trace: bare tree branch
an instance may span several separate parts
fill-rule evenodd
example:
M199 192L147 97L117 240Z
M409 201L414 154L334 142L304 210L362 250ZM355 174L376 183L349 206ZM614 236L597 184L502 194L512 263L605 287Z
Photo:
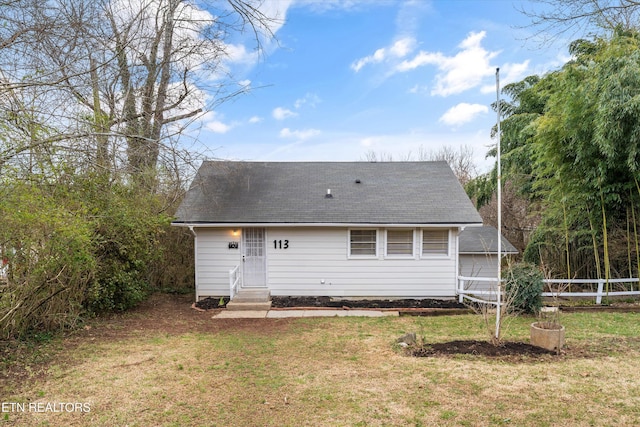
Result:
M583 37L590 33L605 31L610 31L617 28L624 30L638 28L640 21L640 1L634 0L536 0L530 5L520 7L520 11L532 20L529 26L536 29L534 37L541 39L544 43L548 43L566 34L569 38Z

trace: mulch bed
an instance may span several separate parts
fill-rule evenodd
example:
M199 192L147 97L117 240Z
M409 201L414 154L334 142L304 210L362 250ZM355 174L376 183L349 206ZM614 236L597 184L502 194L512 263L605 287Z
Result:
M336 300L329 297L272 297L272 307L276 308L299 307L316 307L339 308L348 308L352 309L363 308L375 309L388 308L445 308L449 309L456 308L467 308L463 305L454 300L426 299L391 299L375 300L371 299L359 300L350 300L342 299Z
M304 307L354 309L461 309L468 308L455 300L425 299L391 299L372 300L368 299L362 300L338 300L328 297L280 297L274 296L272 299L272 308L300 308ZM195 307L205 310L223 308L228 301L228 297L221 298L206 298L196 303ZM224 305L219 304L223 301Z
M200 300L194 304L194 308L195 307L202 310L219 309L224 308L229 301L229 297L217 298L209 298L211 297Z
M527 343L506 341L498 345L494 345L488 341L470 340L457 340L447 342L427 344L410 348L408 352L411 356L420 357L432 357L452 355L474 355L487 357L504 359L517 358L524 356L531 357L536 357L550 355L557 355L556 351L550 351Z

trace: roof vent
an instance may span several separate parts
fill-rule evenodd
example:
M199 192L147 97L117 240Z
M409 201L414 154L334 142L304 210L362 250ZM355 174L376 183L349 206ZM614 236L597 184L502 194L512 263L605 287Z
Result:
M327 193L325 194L325 198L333 198L333 194L332 196L331 191L330 189L327 189Z
M361 180L360 179L356 179L355 182L356 184L360 184L361 182Z

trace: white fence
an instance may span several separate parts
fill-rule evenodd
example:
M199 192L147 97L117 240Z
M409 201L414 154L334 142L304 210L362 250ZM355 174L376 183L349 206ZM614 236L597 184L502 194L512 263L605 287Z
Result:
M633 289L633 284L639 283L639 278L625 278L623 279L591 279L552 279L544 280L545 284L549 284L551 289L561 289L557 292L543 292L542 296L553 297L596 297L596 304L601 304L603 297L624 296L640 296L640 290L637 285L635 290L622 291L618 290L610 290L614 287L618 287L622 284L631 284L630 289ZM571 284L582 285L595 285L597 290L595 292L591 291L571 292L568 289Z
M485 277L476 277L458 276L458 285L456 292L459 298L459 302L462 303L465 298L473 302L497 304L497 285L498 281L496 277L491 278Z
M558 289L554 292L543 292L542 297L587 297L591 298L595 297L596 304L602 304L602 297L629 296L640 296L640 278L625 278L623 279L574 279L545 279L544 282L550 289ZM472 301L484 303L496 304L497 296L497 278L458 276L458 282L457 293L461 303L465 298ZM594 291L569 291L571 284L584 286L589 285L597 289ZM613 288L617 288L628 283L631 290L610 290ZM633 290L635 284L636 290Z
M230 300L233 300L238 291L240 284L241 280L241 276L239 270L239 266L237 266L232 269L229 272L230 294Z

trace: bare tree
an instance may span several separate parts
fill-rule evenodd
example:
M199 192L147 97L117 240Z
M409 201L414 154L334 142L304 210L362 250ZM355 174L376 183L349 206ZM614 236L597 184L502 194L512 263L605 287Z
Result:
M518 193L518 190L511 181L506 181L503 187L502 196L502 232L506 239L516 247L522 256L530 238L531 234L540 223L540 214L532 213L533 209L533 202L528 198ZM497 200L494 194L489 201L478 209L484 223L493 226L497 228Z
M22 97L24 88L37 88L40 101L36 110L30 112L35 122L55 128L57 137L96 168L102 170L126 169L133 180L152 189L157 182L156 169L162 151L173 146L173 141L204 112L250 88L235 81L226 66L232 50L229 39L249 29L253 31L259 52L261 42L273 36L271 29L275 19L262 13L257 0L233 0L197 3L181 0L57 0L46 2L34 0L3 0L0 16L6 24L0 31L0 101ZM18 154L21 150L4 146L0 162ZM12 105L0 103L0 117L10 118ZM25 147L52 142L46 140L29 142Z
M545 42L566 34L572 38L578 36L583 36L587 33L599 30L609 30L618 29L627 30L637 28L640 21L640 1L634 0L536 0L525 7L521 7L521 12L532 19L531 27L539 28L535 36L541 37Z
M371 162L387 162L394 161L394 157L391 153L383 152L377 152L371 149L366 152L364 156L364 161Z
M437 150L427 151L421 145L414 157L414 152L409 152L396 158L391 153L379 152L372 150L367 151L364 156L364 161L371 162L410 161L416 160L419 161L446 161L449 165L462 185L464 185L478 175L477 167L473 161L473 150L467 146L461 146L458 151L449 146L444 146Z
M229 43L247 29L257 47L271 35L271 20L261 13L260 3L253 0L199 1L173 0L0 0L0 225L0 256L8 261L7 291L0 293L0 334L9 338L40 327L47 329L72 326L82 312L127 308L139 301L148 286L165 287L191 283L192 236L166 223L185 187L184 173L198 153L193 153L179 137L203 112L248 89L237 83L226 65L235 47Z
M452 169L454 173L462 185L464 185L478 175L477 167L473 161L473 150L468 146L462 146L456 151L452 146L443 146L438 150L427 153L421 148L419 154L420 160L442 161L446 161Z

